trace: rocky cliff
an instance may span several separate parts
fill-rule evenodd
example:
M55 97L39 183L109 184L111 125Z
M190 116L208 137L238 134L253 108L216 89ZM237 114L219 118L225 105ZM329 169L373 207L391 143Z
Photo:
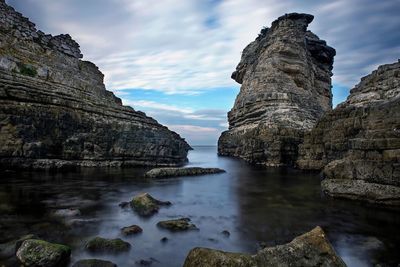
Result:
M369 75L362 78L360 83L352 89L347 100L332 111L328 113L320 120L312 131L306 135L304 142L300 147L300 156L297 163L300 168L307 169L323 169L323 173L326 179L322 183L322 187L325 192L335 197L340 197L365 200L370 202L400 205L400 62L392 64L383 65Z
M121 100L105 89L103 75L93 63L80 60L82 56L78 44L68 35L51 36L36 30L34 24L0 0L0 163L4 166L13 166L35 168L77 165L95 166L102 165L179 165L186 161L187 152L190 147L179 135L171 131L143 113L122 105Z
M313 15L292 13L282 16L273 22L271 28L264 28L256 39L244 49L241 60L231 78L242 85L233 107L228 114L229 130L222 133L218 143L218 151L220 155L238 156L252 163L273 166L293 164L297 158L298 146L302 141L304 133L311 130L317 121L327 111L331 110L331 82L333 59L336 51L307 29L308 24L312 22Z

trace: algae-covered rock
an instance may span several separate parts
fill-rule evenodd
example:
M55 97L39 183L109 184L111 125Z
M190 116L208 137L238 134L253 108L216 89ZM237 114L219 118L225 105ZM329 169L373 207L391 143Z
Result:
M23 241L16 253L17 258L24 266L51 267L65 266L68 262L71 254L71 249L67 246L59 244L55 244L47 242L42 240L34 239L30 239Z
M190 219L188 218L179 218L181 219L167 220L158 222L157 225L158 227L166 229L172 231L180 231L193 230L197 230L199 229L195 226L197 225L192 224Z
M143 232L143 230L140 226L136 225L130 225L132 226L125 227L124 226L121 230L123 234L127 235L131 235L138 234Z
M165 205L171 205L171 202L167 201L161 201L154 198L149 194L147 193L143 193L134 197L130 203L131 206L135 212L136 212L141 216L150 216L158 212L160 206Z
M109 261L102 260L96 259L83 259L85 260L80 260L73 265L72 267L117 267L117 265Z
M320 227L316 227L311 231L296 238L289 243L272 247L268 247L262 250L255 255L251 255L239 253L233 253L204 248L195 248L190 251L184 263L184 267L197 267L199 266L206 267L284 267L288 266L295 267L312 267L316 266L333 267L345 267L345 264L335 251L327 239L324 232Z
M145 174L145 177L150 178L170 177L183 176L192 176L199 175L212 174L225 172L225 170L217 168L207 168L195 167L175 168L171 167L168 167L164 168L156 168L152 169Z
M91 252L97 252L116 253L125 252L130 250L131 246L128 242L126 242L119 238L115 239L107 239L99 237L95 237L87 242L85 249Z

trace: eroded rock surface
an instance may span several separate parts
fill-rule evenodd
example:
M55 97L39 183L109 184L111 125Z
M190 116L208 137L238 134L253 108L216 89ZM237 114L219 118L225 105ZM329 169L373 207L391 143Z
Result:
M131 247L130 243L126 242L119 238L113 239L108 239L100 237L96 237L90 240L89 240L85 246L85 249L91 252L98 253L119 253L129 251Z
M312 22L313 15L292 13L282 16L273 22L271 28L264 28L254 42L250 43L243 51L241 60L231 78L242 85L233 108L228 114L229 130L222 133L218 143L218 151L220 155L235 156L240 157L252 163L273 166L293 164L297 158L298 150L298 144L302 142L304 133L310 130L326 111L330 110L332 105L331 82L333 58L336 51L307 29L308 24Z
M192 167L178 168L174 168L168 167L170 168L156 168L149 170L151 171L146 172L145 177L150 178L174 177L181 176L192 176L209 174L213 174L225 172L226 171L218 168L212 168Z
M32 239L24 240L16 253L17 258L21 262L23 266L53 267L67 266L71 253L71 249L68 247L63 245L50 243L42 240Z
M190 251L184 263L184 267L195 267L199 266L206 267L270 267L274 266L284 267L289 266L294 267L298 266L305 267L323 266L326 267L342 267L346 266L345 264L337 254L327 239L324 232L320 227L316 227L311 231L296 238L290 243L273 247L269 247L262 250L255 255L251 255L239 253L232 253L216 250L204 248L195 248Z
M85 260L80 260L73 265L72 267L117 267L117 265L109 261L102 260L96 259L83 259Z
M322 169L324 176L327 180L322 183L323 190L328 194L334 197L365 200L374 203L393 205L400 205L400 62L381 66L370 74L360 80L362 81L352 89L347 100L322 118L311 132L307 134L300 148L300 157L297 163L300 168L307 169Z
M157 226L164 229L175 232L178 231L197 230L199 230L198 229L195 224L191 223L191 219L189 218L178 218L180 219L176 219L161 221L157 223Z
M81 166L112 166L131 165L174 166L183 164L187 159L187 152L190 147L179 135L171 131L143 113L122 105L121 100L105 88L103 81L104 76L92 62L79 60L82 56L78 44L68 35L52 36L37 30L34 24L10 7L4 1L0 1L0 164L7 167L30 168L55 168Z
M161 201L157 199L156 199L149 194L147 193L143 193L134 197L130 203L131 208L137 213L141 216L147 217L152 215L158 212L160 206L167 206L171 205L171 202L167 201Z

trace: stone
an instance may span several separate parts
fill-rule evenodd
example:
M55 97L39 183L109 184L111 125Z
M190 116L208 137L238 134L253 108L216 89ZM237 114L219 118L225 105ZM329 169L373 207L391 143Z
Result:
M158 227L171 231L175 232L178 231L197 230L199 229L195 226L197 225L192 224L190 219L188 218L178 218L180 219L167 220L158 222L157 225Z
M96 259L83 259L85 260L80 260L75 263L74 264L72 267L117 267L117 265L109 261L102 260Z
M272 23L271 28L264 28L256 39L246 47L243 51L241 60L231 77L241 85L240 91L230 112L228 112L229 130L223 132L218 141L218 154L224 156L232 156L239 157L251 163L268 166L294 165L298 154L298 146L303 140L304 134L312 129L316 123L332 106L331 82L333 59L336 52L313 33L307 30L307 26L313 19L313 15L292 13L280 17Z
M34 25L4 2L0 3L0 167L22 169L67 169L71 168L108 166L112 167L131 166L180 166L187 162L187 153L190 147L184 139L142 112L136 111L130 107L122 105L122 101L111 92L107 91L103 81L105 77L94 63L80 60L82 56L78 44L67 34L53 36L37 31Z
M85 246L85 249L91 252L98 253L113 253L113 254L130 251L131 247L130 243L126 242L119 238L115 239L107 239L100 237L95 237L87 242Z
M128 202L124 202L126 201L119 203L119 207L124 208L128 207L130 203Z
M206 168L196 167L174 168L170 167L168 168L155 168L145 173L145 177L150 178L174 177L179 176L192 176L210 174L221 173L226 171L218 168Z
M149 194L147 193L143 193L134 197L130 203L131 206L134 211L139 215L145 217L151 216L156 213L157 213L161 205L162 206L167 206L171 205L171 202L167 201L161 201L156 199Z
M324 115L312 130L305 135L304 142L300 146L297 166L302 169L309 169L322 170L322 175L325 179L322 183L322 189L328 196L364 201L381 205L400 205L400 130L400 71L400 62L380 66L370 74L362 78L359 84L352 89L346 101L340 104L333 110Z
M75 217L80 215L81 213L79 209L75 209L71 208L72 209L61 209L55 210L52 214L53 216L60 217L65 217L63 218L71 217Z
M240 253L233 253L204 248L195 248L191 250L187 256L183 266L186 267L195 267L199 266L208 267L268 267L272 266L311 267L317 266L342 267L346 266L342 259L338 256L326 237L324 232L319 226L309 232L293 239L290 243L273 247L268 247L259 251L256 255L251 255Z
M50 243L46 241L35 239L30 239L23 241L16 253L16 256L23 266L53 267L66 266L68 263L71 253L71 249L64 245Z
M170 240L166 237L164 237L159 240L163 243L169 242L168 241Z
M143 232L143 230L140 226L136 225L130 225L132 226L125 227L124 226L121 230L124 235L133 235L138 234Z
M230 237L230 232L227 230L223 230L221 233L222 235L226 237Z

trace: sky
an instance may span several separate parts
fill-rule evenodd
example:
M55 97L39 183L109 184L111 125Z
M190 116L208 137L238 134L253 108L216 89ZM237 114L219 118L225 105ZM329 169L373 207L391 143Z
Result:
M379 65L396 62L400 56L400 0L212 0L21 0L7 0L7 2L35 23L40 30L53 34L69 33L80 45L85 60L93 61L105 75L106 88L120 97L125 105L130 105L136 110L140 110L177 132L192 145L215 145L219 136L228 126L226 114L232 107L240 85L229 78L240 60L241 52L245 46L256 38L262 27L269 26L273 20L286 13L297 12L313 14L315 18L308 28L337 50L333 73L333 106L345 100L351 88Z

